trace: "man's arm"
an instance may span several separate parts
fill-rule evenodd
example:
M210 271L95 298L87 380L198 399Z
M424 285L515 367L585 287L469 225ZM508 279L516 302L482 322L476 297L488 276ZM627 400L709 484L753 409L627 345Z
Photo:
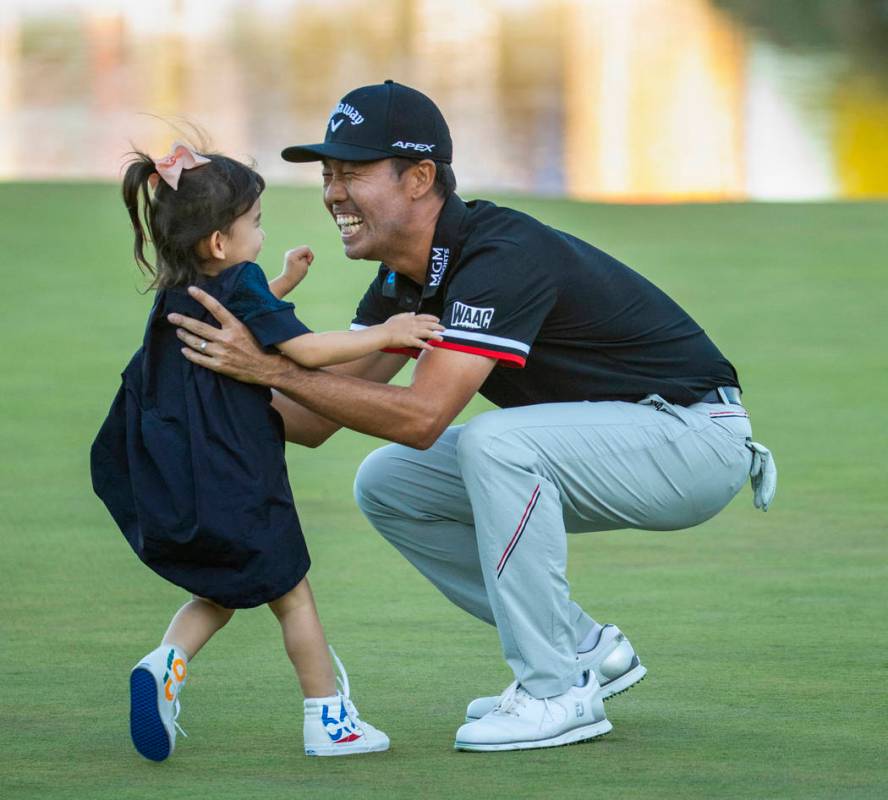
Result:
M286 441L313 448L321 445L342 426L309 410L299 403L274 389L272 404L284 421ZM388 383L400 370L407 360L406 356L381 352L370 355L349 363L327 368L332 372L381 383Z
M455 351L438 349L422 354L415 369L413 383L408 387L383 385L342 372L303 369L282 356L265 354L256 344L244 326L215 299L198 289L192 288L188 291L211 312L223 327L217 328L180 315L170 315L170 321L181 328L179 336L187 346L182 353L193 362L240 380L270 386L306 408L341 426L421 449L431 446L482 385L495 364L493 359ZM393 366L390 362L376 362L375 366L384 373Z
M429 448L479 389L495 364L493 359L450 350L437 349L423 352L418 360L411 385L406 387L381 384L346 375L319 370L307 370L283 358L268 366L263 381L296 402L324 417L351 429L419 449ZM196 363L212 367L207 356L191 350L186 356Z

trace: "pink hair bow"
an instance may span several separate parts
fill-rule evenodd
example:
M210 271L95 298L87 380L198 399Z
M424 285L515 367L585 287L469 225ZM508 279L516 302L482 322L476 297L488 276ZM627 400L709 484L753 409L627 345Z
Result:
M178 141L173 143L171 151L168 155L161 159L155 160L156 174L149 179L152 187L156 187L158 178L162 178L173 190L177 190L178 185L182 171L192 169L211 162L210 159L197 153L186 145Z

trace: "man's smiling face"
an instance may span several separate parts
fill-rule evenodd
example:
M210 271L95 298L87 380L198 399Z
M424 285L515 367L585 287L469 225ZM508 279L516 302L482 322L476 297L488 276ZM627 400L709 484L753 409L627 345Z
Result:
M353 162L324 159L323 166L324 203L339 228L346 256L351 259L386 261L387 255L397 253L404 243L398 240L403 238L411 207L407 181L398 176L389 158L367 162Z

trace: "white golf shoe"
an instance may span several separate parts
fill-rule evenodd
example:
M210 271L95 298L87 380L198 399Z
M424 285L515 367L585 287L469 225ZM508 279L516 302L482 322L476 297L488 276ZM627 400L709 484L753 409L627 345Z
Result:
M307 756L336 756L387 751L390 744L388 736L360 718L358 711L350 699L350 691L348 678L343 665L331 647L330 652L339 671L340 691L334 696L323 698L305 698L304 703L304 748Z
M494 709L480 719L461 725L456 734L455 749L471 751L495 751L554 747L593 739L611 732L612 726L606 717L597 682L591 671L586 673L588 682L582 687L572 687L563 694L545 699L536 699L515 681L500 697Z
M130 692L131 700L130 721L131 737L136 750L145 758L155 761L164 761L174 750L177 730L186 735L176 721L179 714L179 693L187 680L187 664L185 654L172 645L161 645L142 659L133 669L130 676Z
M606 700L629 689L644 678L647 670L640 662L631 644L617 626L610 624L603 626L599 640L591 651L578 654L578 672L587 669L592 670L601 688L601 699ZM475 699L467 706L466 721L468 722L481 718L494 708L500 698L493 696L488 696Z

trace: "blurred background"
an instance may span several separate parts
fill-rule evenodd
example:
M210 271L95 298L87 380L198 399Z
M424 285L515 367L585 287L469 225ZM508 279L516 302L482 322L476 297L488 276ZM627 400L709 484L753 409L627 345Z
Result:
M91 0L3 0L0 13L0 180L116 178L130 141L162 156L175 133L161 120L193 122L207 131L218 150L255 159L265 176L278 183L317 184L317 166L289 166L278 158L283 145L321 140L330 109L349 88L390 78L418 87L438 101L452 128L460 187L625 202L862 198L888 195L888 0L374 0Z

